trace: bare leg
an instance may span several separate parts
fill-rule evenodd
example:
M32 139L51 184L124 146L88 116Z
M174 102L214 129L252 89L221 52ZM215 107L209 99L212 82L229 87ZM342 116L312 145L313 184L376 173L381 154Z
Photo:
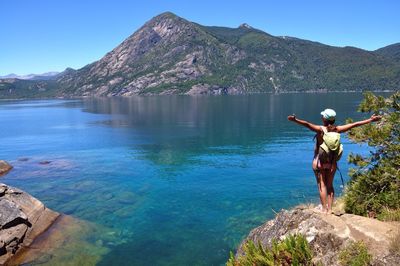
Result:
M321 205L322 207L322 211L325 212L327 211L327 201L326 203L327 197L326 178L325 179L326 171L327 170L321 170L323 169L317 170L320 166L319 164L318 166L318 161L317 157L315 157L312 163L312 168L314 172L316 179L318 187Z
M318 162L316 158L315 157L312 163L312 168L315 175L319 191L320 200L323 210L325 210L325 208L323 202L324 202L323 198L321 194L321 190L320 179L319 174L320 176L320 171L316 170L318 169Z
M320 197L320 199L323 209L324 212L327 212L327 192L326 179L327 171L325 170L323 170L319 172L318 177L318 185Z
M334 191L333 182L336 170L336 165L332 165L332 168L328 171L327 178L327 187L328 205L328 212L330 212L332 211L332 207L334 200Z
M316 179L318 187L320 200L322 208L324 209L323 200L321 192L320 175L319 177L320 173L319 171L314 171L314 172Z

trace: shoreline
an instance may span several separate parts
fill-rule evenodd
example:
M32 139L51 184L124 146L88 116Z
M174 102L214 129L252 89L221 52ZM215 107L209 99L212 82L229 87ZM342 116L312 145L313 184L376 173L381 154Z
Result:
M344 91L336 90L332 91L318 90L294 91L268 92L252 92L229 94L214 94L210 93L204 94L187 94L183 93L179 94L151 94L153 93L145 94L139 94L126 96L122 95L114 96L97 96L93 95L89 96L60 96L50 97L12 98L0 98L0 102L12 101L19 100L77 100L95 98L124 98L143 97L166 96L176 96L199 97L205 97L210 96L214 97L223 96L247 96L265 94L275 95L286 94L302 94L300 93L309 94L319 94L342 93L363 93L367 92L382 93L391 93L399 91L400 89L394 89L392 90L352 90Z

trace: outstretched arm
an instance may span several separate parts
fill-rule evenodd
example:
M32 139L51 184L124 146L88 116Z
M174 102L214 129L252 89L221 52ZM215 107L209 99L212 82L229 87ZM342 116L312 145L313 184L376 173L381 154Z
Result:
M288 120L291 121L296 122L296 123L306 127L311 130L317 132L321 131L321 130L320 126L316 125L304 120L297 119L295 115L290 115L289 117L288 115Z
M340 126L337 126L337 130L339 133L348 131L349 130L355 127L357 127L363 125L380 120L382 118L381 116L373 115L372 114L371 118L365 120L359 121L352 123Z

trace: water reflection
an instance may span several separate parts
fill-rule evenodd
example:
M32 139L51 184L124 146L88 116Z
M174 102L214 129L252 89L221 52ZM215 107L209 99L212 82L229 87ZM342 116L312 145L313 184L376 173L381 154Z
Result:
M293 113L320 124L320 111L327 107L339 110L339 122L355 113L352 109L361 98L361 94L339 94L288 94L278 95L270 94L239 96L217 96L213 97L201 96L194 97L188 96L161 96L118 98L91 98L83 100L83 109L87 112L101 114L110 114L112 118L98 123L110 127L131 129L136 133L129 137L134 150L141 150L140 156L158 165L176 165L188 163L192 163L192 157L199 154L225 154L242 153L253 154L265 152L265 145L278 142L287 143L311 134L306 129L296 127L286 120L287 115ZM239 147L234 149L219 147ZM139 137L141 141L136 141L135 137Z

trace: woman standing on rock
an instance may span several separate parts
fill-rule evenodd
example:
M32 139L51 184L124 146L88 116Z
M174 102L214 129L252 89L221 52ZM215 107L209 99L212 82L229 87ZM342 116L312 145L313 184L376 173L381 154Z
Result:
M344 125L334 125L336 116L336 112L331 109L326 109L321 112L323 125L316 125L304 120L297 119L295 115L288 116L288 120L299 124L306 127L312 131L316 132L316 143L314 151L314 155L312 164L312 168L315 174L317 181L322 209L321 211L325 213L331 213L334 196L333 180L337 167L337 162L341 157L343 149L340 143L340 133L345 132L355 127L367 124L381 119L381 116L372 115L371 118Z

